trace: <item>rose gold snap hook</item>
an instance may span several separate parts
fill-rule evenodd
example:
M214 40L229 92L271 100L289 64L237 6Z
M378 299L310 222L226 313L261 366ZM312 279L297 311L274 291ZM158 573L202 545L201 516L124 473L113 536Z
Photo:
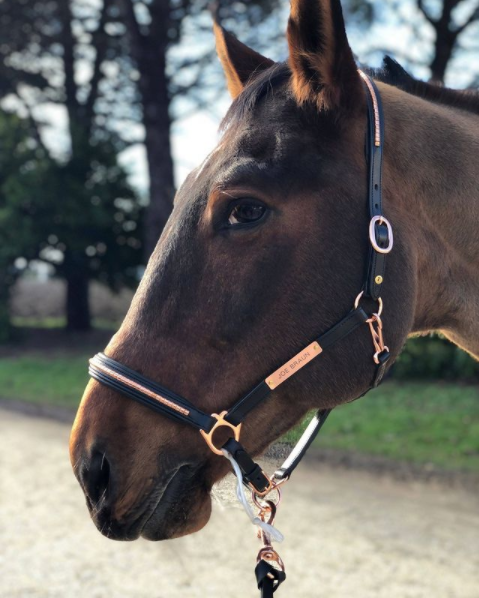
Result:
M259 507L260 511L259 510L258 516L262 521L267 523L273 526L277 511L276 506L272 501L267 501L268 505ZM266 519L267 514L269 514L268 519Z
M260 560L264 560L270 562L276 563L283 572L285 571L285 567L283 562L281 558L274 548L270 545L266 545L258 551L257 560L258 564Z
M233 432L235 441L239 442L241 429L242 424L234 425L224 419L228 411L225 410L219 414L212 414L212 418L216 418L217 421L209 432L205 432L204 430L200 430L201 435L202 435L212 452L220 456L224 456L223 455L222 451L214 445L213 440L213 435L219 428L223 427L230 428Z
M383 309L383 301L381 297L379 297L377 301L378 301L378 310L377 314L373 314L375 315L379 318L381 316ZM356 298L354 304L354 308L357 309L359 305L360 301L364 294L364 291L361 291Z
M389 352L389 348L384 344L382 320L378 314L373 314L372 317L367 320L369 326L372 339L375 351L376 351L373 357L374 362L378 365L380 364L379 355L385 350Z
M264 510L268 510L268 505L274 505L275 509L280 504L281 500L281 490L277 487L273 487L270 492L276 490L277 494L277 498L276 502L270 499L264 500L264 495L259 495L253 491L252 494L252 498L253 502L259 509ZM261 502L257 499L263 499L263 502Z

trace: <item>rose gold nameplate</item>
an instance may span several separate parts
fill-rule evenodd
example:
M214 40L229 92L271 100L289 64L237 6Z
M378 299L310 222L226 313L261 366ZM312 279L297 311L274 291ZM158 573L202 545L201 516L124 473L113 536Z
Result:
M322 349L317 342L313 342L299 353L269 376L265 381L269 388L273 390L302 368L313 359L322 353Z

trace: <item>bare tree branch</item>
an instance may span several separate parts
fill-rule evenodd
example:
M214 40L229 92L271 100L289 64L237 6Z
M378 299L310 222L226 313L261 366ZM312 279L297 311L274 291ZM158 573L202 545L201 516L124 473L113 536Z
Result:
M123 4L125 11L125 16L127 23L127 27L130 31L135 40L134 46L141 43L143 39L143 35L142 33L136 17L133 0L123 0Z
M62 28L60 42L63 47L62 60L63 60L65 81L64 85L67 108L69 113L73 110L78 109L79 105L77 93L77 87L74 74L75 66L75 58L74 54L75 46L75 40L72 29L72 23L73 17L69 0L59 4L59 8L62 24Z
M458 27L456 31L459 35L461 33L473 23L476 21L479 21L479 5L473 12L471 15L462 26Z
M91 122L93 114L94 106L98 96L98 89L102 76L101 69L107 50L106 36L105 27L108 14L108 10L111 4L111 0L104 0L97 28L92 37L92 44L96 51L95 61L94 61L89 93L85 105L85 109L87 121Z
M33 111L32 107L27 99L23 97L17 86L16 96L19 102L26 112L29 125L32 131L33 136L39 147L44 151L46 156L50 156L49 150L45 145L42 138L40 129L39 124L33 115Z
M418 8L429 23L434 26L436 25L436 21L429 15L425 8L424 4L424 0L417 0L417 6Z

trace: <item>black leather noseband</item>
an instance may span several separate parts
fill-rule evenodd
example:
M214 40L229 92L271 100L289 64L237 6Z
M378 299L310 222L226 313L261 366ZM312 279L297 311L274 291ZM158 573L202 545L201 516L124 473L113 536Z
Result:
M241 424L251 411L268 399L275 389L326 351L365 324L369 326L375 350L374 361L375 366L371 381L364 393L381 383L390 354L383 341L381 315L382 308L381 291L385 278L385 267L386 257L393 247L392 227L382 213L382 161L384 141L384 119L380 94L373 80L359 71L367 90L368 122L366 145L368 168L368 205L370 221L369 231L370 247L367 261L365 282L352 310L331 328L319 336L290 360L279 367L227 410L219 414L208 414L200 410L186 399L101 353L90 360L89 373L92 378L170 419L187 424L199 430L214 453L222 456L222 448L230 454L239 466L245 483L251 488L256 496L263 497L290 477L330 413L329 409L319 410L283 465L269 478L248 454L239 441ZM271 552L261 552L256 570L258 585L264 598L269 598L285 578L284 571L269 562L268 554L279 557L269 544L265 548L271 548ZM233 436L221 447L217 447L212 436L219 427L229 427ZM372 299L380 304L377 313L367 314L360 304L361 297Z

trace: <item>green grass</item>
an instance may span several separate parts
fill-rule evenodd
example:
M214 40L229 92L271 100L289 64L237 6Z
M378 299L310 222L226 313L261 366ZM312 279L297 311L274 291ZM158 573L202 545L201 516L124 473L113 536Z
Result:
M75 408L78 404L88 380L88 360L91 355L82 354L66 357L51 357L29 356L0 359L0 394L2 398L22 400L36 403L63 406Z
M39 318L31 317L13 317L12 322L13 326L20 328L64 329L66 326L66 317L43 317ZM92 318L92 327L98 329L114 331L118 329L121 322L117 322L100 318Z
M44 328L48 329L55 328L63 328L66 324L66 318L62 317L44 317L40 318L30 317L13 317L11 321L13 326L21 328Z
M475 386L463 386L456 384L420 383L401 383L389 381L359 401L335 409L316 442L317 447L343 449L418 463L430 463L442 469L459 469L479 471L479 388ZM7 399L18 399L38 403L76 408L88 380L87 364L90 354L82 353L66 357L32 355L0 359L0 395ZM287 435L288 441L292 441L299 436L301 429L297 429Z
M336 408L331 415L315 442L316 446L354 451L417 463L429 463L443 469L459 469L479 471L479 388L475 386L461 386L456 384L420 383L401 383L389 381L359 401ZM305 424L287 435L286 440L293 443L304 428Z

